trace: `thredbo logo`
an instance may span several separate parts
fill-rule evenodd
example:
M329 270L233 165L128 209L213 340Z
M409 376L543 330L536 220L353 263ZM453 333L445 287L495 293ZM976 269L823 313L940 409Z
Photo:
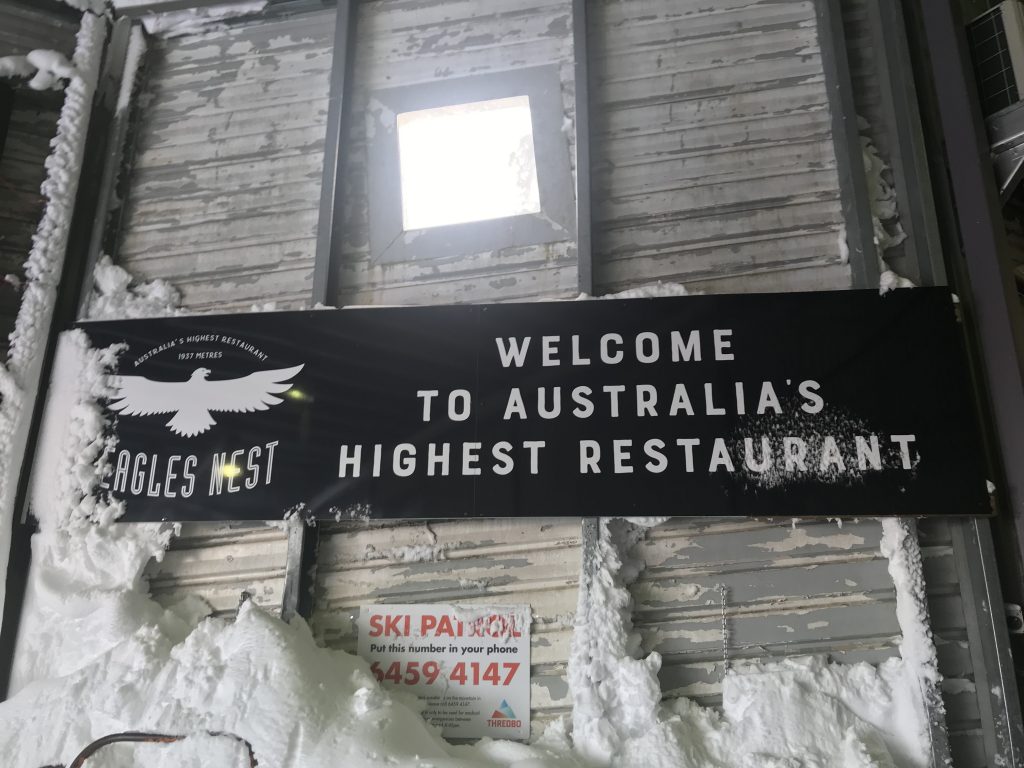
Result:
M522 721L516 717L515 712L505 699L502 699L500 705L493 712L491 716L487 721L488 726L502 728L518 728L522 726Z
M251 373L217 378L213 368L197 364L188 377L169 380L142 375L116 375L112 379L114 393L108 406L122 417L144 418L171 414L164 426L176 437L188 440L210 433L217 425L214 413L250 413L267 410L285 401L279 395L303 398L292 382L305 366L301 365L257 369ZM135 452L123 447L114 455L112 475L104 486L123 496L144 496L171 499L186 499L196 495L232 494L271 484L278 440L207 454L173 452L176 440L170 439L168 453ZM196 334L175 338L150 349L130 362L122 361L120 369L144 369L155 358L166 364L171 357L174 368L187 370L195 362L215 366L227 356L236 358L232 367L236 370L238 355L264 365L270 357L257 346L239 338L223 334Z

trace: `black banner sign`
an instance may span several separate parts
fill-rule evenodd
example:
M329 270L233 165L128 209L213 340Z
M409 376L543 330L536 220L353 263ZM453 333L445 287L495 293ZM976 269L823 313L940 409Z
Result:
M107 405L117 438L106 486L126 503L126 520L278 519L293 512L325 518L426 518L472 516L842 516L987 514L990 505L966 365L950 293L944 289L914 289L881 296L868 291L268 313L83 323L94 346L125 344L117 369L117 395Z

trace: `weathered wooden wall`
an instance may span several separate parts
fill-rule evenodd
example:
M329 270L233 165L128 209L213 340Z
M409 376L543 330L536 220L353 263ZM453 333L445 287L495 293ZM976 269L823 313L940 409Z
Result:
M642 280L678 281L709 292L849 288L850 276L837 245L842 222L830 113L820 50L814 3L740 0L599 0L588 4L594 62L593 104L595 201L594 274L598 292L616 291Z
M381 265L370 262L369 253L366 127L366 106L373 90L547 64L559 65L567 130L563 131L570 157L574 157L574 86L570 0L365 0L358 5L356 53L349 128L342 174L344 248L340 256L338 304L418 304L508 300L570 296L577 292L576 242L566 241L531 247L509 248L467 256Z
M15 283L24 277L23 265L29 254L33 235L40 220L45 201L39 188L46 176L44 162L50 151L49 143L55 134L57 120L63 99L62 91L35 92L20 82L8 80L14 91L13 108L0 160L0 359L6 359L9 335L13 329L20 302L20 293ZM57 50L70 58L73 52L78 23L69 16L60 17L20 4L2 4L0 8L0 56L23 55L36 48ZM11 280L2 279L11 274Z
M849 269L839 260L840 198L813 2L722 0L710 11L693 0L600 0L592 1L596 186L595 274L599 293L674 279L709 292L850 287ZM142 277L165 277L183 289L188 308L238 310L269 300L286 307L309 302L333 18L315 15L155 42L120 260ZM878 661L896 654L899 630L877 522L800 524L706 519L676 520L653 530L640 549L649 566L632 589L644 648L664 654L664 693L716 704L725 653L740 659L822 651L837 659ZM372 89L551 62L561 65L566 117L574 117L568 3L561 0L370 0L360 4L353 114L343 176L345 247L339 261L339 304L438 303L565 297L576 290L575 244L568 243L423 263L372 266L367 257L364 104ZM532 689L536 725L568 710L565 671L580 559L580 520L462 520L402 525L339 524L323 528L314 627L326 644L351 650L358 605L370 602L500 602L532 604L534 614ZM273 526L187 525L164 560L149 567L151 592L168 604L188 593L204 596L218 614L231 615L243 590L271 610L281 605L286 534ZM969 615L957 569L953 521L921 524L927 581L957 767L990 766L969 644ZM849 1L854 73L865 109L871 110L870 48L860 32L857 0ZM719 584L724 586L730 640L723 648Z
M147 62L147 83L140 98L143 106L118 260L140 278L170 278L181 291L186 309L229 311L247 309L252 303L274 301L279 308L299 308L310 304L335 14L330 10L152 42Z
M647 564L632 591L636 602L633 619L643 638L645 651L658 651L665 658L660 677L666 698L683 696L717 706L721 700L721 682L726 663L823 653L838 661L876 663L899 654L896 645L900 631L895 612L895 598L886 558L880 553L881 526L877 519L843 523L806 521L800 523L698 518L673 520L652 530L636 552ZM723 635L723 607L728 635Z

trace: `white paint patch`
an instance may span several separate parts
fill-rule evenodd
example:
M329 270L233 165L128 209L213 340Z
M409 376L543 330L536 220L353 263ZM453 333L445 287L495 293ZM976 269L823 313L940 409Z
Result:
M762 549L775 553L784 553L808 547L823 547L840 550L849 550L864 543L864 538L858 535L850 533L842 533L820 536L813 536L802 527L788 530L786 538L780 541L770 542L759 542L749 545L755 548Z
M258 13L267 5L267 0L256 0L252 2L230 3L147 15L142 17L141 21L149 34L164 37L175 37L219 28L216 22L231 18ZM114 0L115 8L121 3L123 8L123 0Z

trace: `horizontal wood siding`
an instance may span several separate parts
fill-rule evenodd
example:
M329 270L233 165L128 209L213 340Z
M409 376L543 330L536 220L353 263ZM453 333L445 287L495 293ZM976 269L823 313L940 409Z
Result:
M0 57L11 55L24 55L35 49L56 50L71 59L75 46L75 38L79 25L78 13L68 8L65 13L55 13L51 10L32 8L28 2L0 4Z
M255 603L272 612L279 612L282 603L285 567L287 535L282 528L261 524L224 522L184 524L161 561L150 561L145 574L153 597L163 605L169 606L189 596L198 597L205 601L215 616L234 616L243 592L248 592Z
M643 280L679 281L707 291L799 290L850 287L849 269L840 260L838 241L842 221L830 115L813 2L746 0L598 0L589 4L593 74L591 118L594 126L594 272L597 292L618 291Z
M118 260L142 279L169 278L181 291L186 309L232 311L247 309L251 304L272 301L280 308L303 308L310 304L335 14L330 10L151 42L146 84L140 98L143 105Z
M647 563L632 591L635 602L633 620L642 637L644 650L660 652L664 660L660 677L665 698L688 697L704 704L719 705L726 661L767 660L810 654L825 654L836 661L876 663L896 655L900 631L895 610L895 591L879 546L882 530L877 519L843 523L803 521L799 523L706 518L676 519L652 529L635 553Z
M568 241L528 247L509 248L471 255L379 265L370 262L367 176L366 107L373 90L551 64L560 67L566 139L571 158L575 149L571 3L566 0L369 0L359 3L351 111L340 182L344 208L341 225L344 242L339 264L339 305L452 303L564 297L577 293L576 243Z

